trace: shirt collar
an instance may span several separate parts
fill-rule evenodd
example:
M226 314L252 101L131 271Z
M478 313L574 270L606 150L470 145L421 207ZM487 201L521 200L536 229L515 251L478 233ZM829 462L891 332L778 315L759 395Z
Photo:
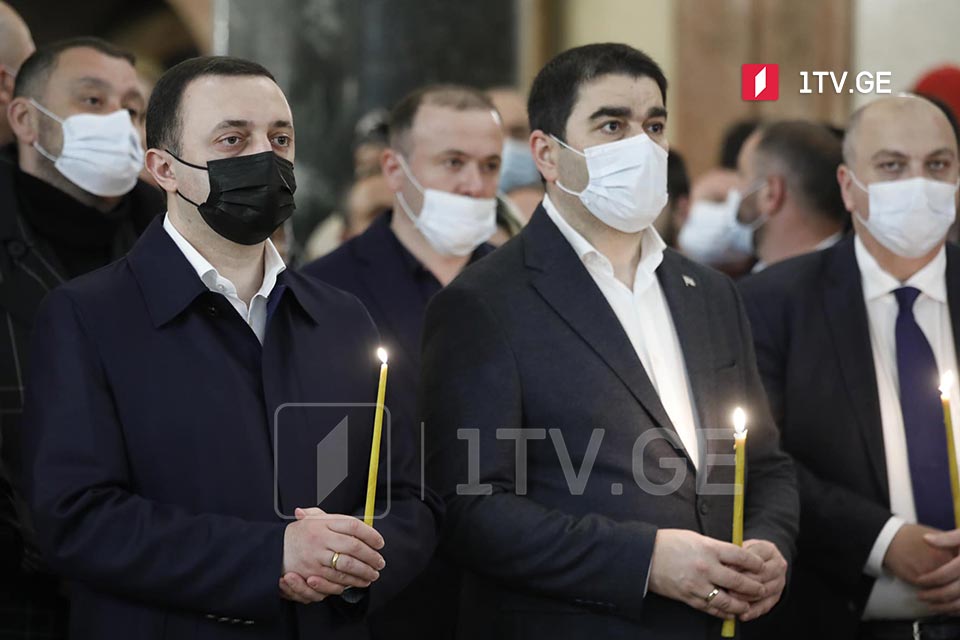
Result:
M220 275L216 268L177 230L170 220L169 215L165 213L163 227L183 254L204 284L210 291L233 295L237 293L235 285L228 279ZM264 271L262 283L254 297L258 296L268 298L276 283L278 275L286 268L279 253L269 238L265 241L264 254Z
M585 238L565 220L547 195L544 195L543 204L544 210L575 251L582 262L587 266L592 262L598 263L605 272L612 276L613 269L609 259L598 250ZM666 244L652 225L643 230L641 237L641 258L638 264L634 285L634 292L638 293L655 280L655 272L662 262Z
M930 298L942 303L947 303L946 280L946 250L942 247L933 260L906 281L902 283L882 268L863 243L858 234L855 238L855 253L861 279L865 300L869 302L880 298L904 286L914 287Z

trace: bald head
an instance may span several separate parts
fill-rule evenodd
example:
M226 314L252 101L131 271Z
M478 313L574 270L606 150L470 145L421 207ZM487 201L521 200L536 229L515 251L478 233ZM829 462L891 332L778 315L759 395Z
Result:
M34 43L27 25L15 10L8 4L0 0L0 62L14 72L18 69L20 65L35 49Z
M876 154L910 155L911 151L929 153L940 150L951 152L955 163L957 155L957 142L950 123L942 110L925 98L910 94L880 98L856 110L849 119L843 143L843 156L845 164L856 170L857 163L869 163Z
M29 29L17 12L8 4L0 0L0 146L8 144L15 139L6 116L7 106L13 97L16 74L24 60L34 52L35 48Z

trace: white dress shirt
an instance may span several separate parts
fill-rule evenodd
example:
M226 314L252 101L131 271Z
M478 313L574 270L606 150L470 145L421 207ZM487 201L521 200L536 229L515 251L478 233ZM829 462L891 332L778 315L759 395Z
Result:
M619 320L678 434L687 453L698 469L700 464L700 450L697 433L698 422L688 379L686 366L670 311L655 271L661 264L666 245L652 226L644 230L641 239L641 258L637 268L632 290L615 277L612 262L596 249L561 216L548 196L544 196L543 205L547 214L573 248Z
M884 271L857 236L855 240L855 250L867 311L881 413L883 439L892 517L881 531L872 549L864 572L877 579L869 597L863 618L868 619L911 620L931 615L926 605L916 599L916 589L885 571L882 565L884 556L894 536L904 523L916 523L917 519L911 481L904 424L900 405L895 330L899 307L893 291L903 286L913 287L921 291L913 307L914 317L931 346L940 372L957 371L957 362L946 288L946 252L942 249L931 262L903 284ZM959 423L960 391L955 383L950 396L955 438L960 436L956 427Z
M249 307L238 295L235 285L228 279L220 275L216 268L193 247L174 226L166 214L163 227L192 266L203 283L210 291L222 294L253 331L262 345L265 336L267 317L267 301L276 283L277 277L286 268L281 257L270 239L266 239L264 251L264 267L262 284L251 300Z

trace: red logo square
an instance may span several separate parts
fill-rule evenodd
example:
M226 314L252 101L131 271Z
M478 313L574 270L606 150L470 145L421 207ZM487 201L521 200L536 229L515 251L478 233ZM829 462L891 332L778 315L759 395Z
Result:
M778 64L743 64L741 78L741 94L743 100L752 101L768 101L777 100L779 96L779 71Z

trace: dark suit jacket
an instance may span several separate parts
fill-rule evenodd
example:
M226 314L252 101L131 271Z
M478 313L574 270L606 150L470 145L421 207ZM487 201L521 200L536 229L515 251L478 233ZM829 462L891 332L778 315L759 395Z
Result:
M356 298L289 270L281 274L269 302L271 313L264 346L223 296L209 292L157 219L126 258L51 292L38 315L25 414L25 455L29 495L42 547L51 565L71 581L71 629L74 638L360 638L367 634L359 614L388 600L423 568L435 545L435 514L419 499L418 474L411 463L415 444L404 438L385 436L379 500L389 514L374 524L384 534L387 568L360 604L347 606L337 597L309 606L287 604L278 593L284 530L295 507L319 505L329 513L363 513L378 368L374 353L379 337L369 316Z
M430 303L424 333L422 402L428 442L428 479L448 502L443 549L472 572L465 578L460 633L463 638L718 638L720 622L677 602L644 593L657 529L679 527L728 541L731 535L732 496L697 491L697 483L732 484L734 468L707 457L696 474L624 330L572 247L541 208L520 235L463 273ZM746 536L772 540L790 560L798 515L792 463L779 450L755 365L748 323L731 280L668 250L657 273L674 319L702 427L720 430L700 447L707 455L732 454L731 414L736 404L746 407L749 418ZM540 428L526 439L526 479L516 471L516 441L496 438L498 428ZM635 471L653 485L667 484L680 474L675 490L658 490L635 481ZM479 447L479 455L468 453L469 440ZM475 430L458 439L458 428Z
M390 354L390 380L394 401L390 408L396 423L409 427L418 440L420 420L415 408L420 372L420 346L423 322L429 297L441 289L440 283L403 247L390 227L393 212L385 212L362 234L350 240L333 252L305 266L303 272L357 296L370 312ZM456 623L458 577L452 567L441 561L434 561L400 598L396 599L370 621L374 636L396 640L409 637L420 640L449 637ZM477 248L471 257L471 263L493 252L493 246L485 243Z
M741 290L752 324L759 367L773 415L781 431L783 446L796 460L801 506L799 555L791 587L791 600L778 617L767 622L776 623L778 636L793 633L799 638L854 638L874 580L862 573L873 544L891 514L879 401L868 319L852 235L831 248L780 263L742 281ZM954 335L960 335L960 255L956 246L947 245L947 285Z

